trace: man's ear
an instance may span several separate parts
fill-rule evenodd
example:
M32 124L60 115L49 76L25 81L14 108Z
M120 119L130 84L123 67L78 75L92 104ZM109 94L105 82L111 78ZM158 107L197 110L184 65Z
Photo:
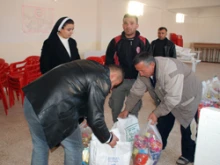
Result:
M154 67L155 65L154 61L153 63L152 61L150 64L151 67Z
M110 80L113 81L115 79L116 75L116 74L117 73L114 72L110 73Z
M117 77L117 73L115 72L113 72L112 75L113 80L115 80Z
M155 67L155 63L153 62L151 64L150 62L150 67L154 72Z

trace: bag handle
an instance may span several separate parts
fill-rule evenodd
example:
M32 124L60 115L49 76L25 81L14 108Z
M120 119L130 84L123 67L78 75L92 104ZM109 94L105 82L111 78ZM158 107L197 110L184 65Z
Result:
M157 128L156 129L156 124L151 124L152 122L152 120L149 120L147 124L147 130L150 128L153 130L157 138L158 137L161 141L162 143L162 139L160 134Z

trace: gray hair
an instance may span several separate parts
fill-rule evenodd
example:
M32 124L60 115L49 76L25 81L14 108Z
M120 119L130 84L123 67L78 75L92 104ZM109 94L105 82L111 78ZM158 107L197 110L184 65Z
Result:
M137 63L143 62L147 65L148 65L153 62L154 64L155 62L155 60L152 54L153 53L146 52L142 52L138 54L137 54L134 59L133 61L134 65L139 64Z

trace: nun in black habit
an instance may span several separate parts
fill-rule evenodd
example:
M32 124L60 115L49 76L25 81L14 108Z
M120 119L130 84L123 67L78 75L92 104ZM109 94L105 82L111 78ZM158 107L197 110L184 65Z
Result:
M40 65L41 73L43 74L47 72L57 66L61 64L69 62L75 60L80 59L79 53L78 52L77 45L76 41L70 36L73 34L74 26L74 21L71 19L67 17L62 17L57 21L52 30L48 38L44 42L42 49L40 60Z

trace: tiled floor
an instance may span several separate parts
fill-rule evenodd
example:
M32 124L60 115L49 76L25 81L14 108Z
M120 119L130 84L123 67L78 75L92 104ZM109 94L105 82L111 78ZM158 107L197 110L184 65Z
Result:
M21 102L17 102L15 106L10 109L8 116L5 116L2 103L0 103L0 165L30 165L32 145L28 127L26 122L24 118L22 107L20 103ZM167 148L162 152L162 155L158 165L175 165L175 162L181 153L180 152L180 140L179 125L176 121L174 128L169 136ZM205 80L210 78L215 75L219 75L217 76L220 77L220 64L204 63L200 63L202 64L198 64L196 74L201 80ZM148 114L154 109L154 105L151 99L147 93L146 93L143 99L143 106L140 112L139 117L139 123L142 128L146 123ZM50 153L49 162L50 165L63 165L63 150L61 146L58 149ZM108 106L108 98L106 99L105 110L105 116L108 127L111 128L112 125L111 112Z

